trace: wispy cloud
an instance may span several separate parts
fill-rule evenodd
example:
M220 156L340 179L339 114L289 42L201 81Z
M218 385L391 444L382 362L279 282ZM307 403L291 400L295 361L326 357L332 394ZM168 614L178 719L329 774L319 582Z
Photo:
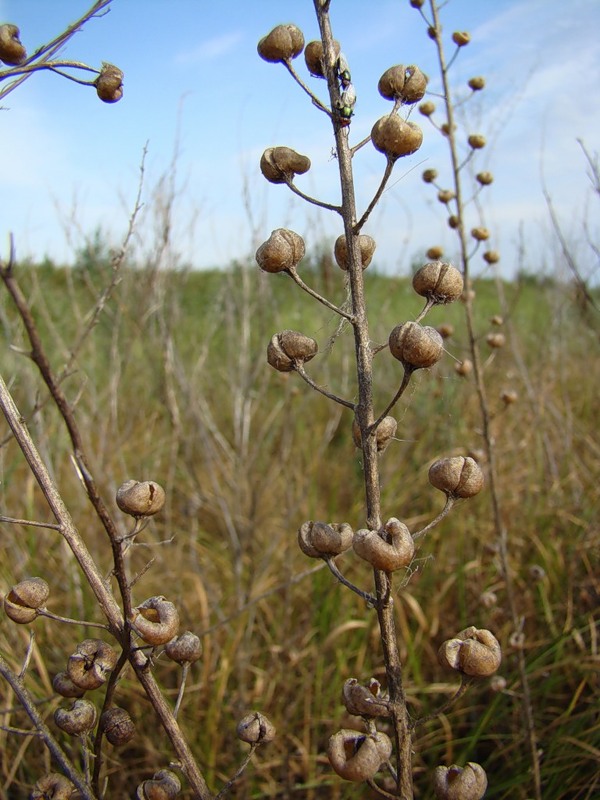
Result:
M243 35L241 31L235 31L230 33L208 39L200 43L199 45L192 49L178 53L175 58L176 63L188 65L202 62L211 61L222 57L233 51L241 40Z

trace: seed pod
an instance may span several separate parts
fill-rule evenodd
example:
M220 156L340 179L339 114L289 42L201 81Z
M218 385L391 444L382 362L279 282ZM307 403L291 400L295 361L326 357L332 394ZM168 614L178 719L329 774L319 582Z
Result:
M429 118L435 111L435 104L431 101L425 101L419 105L418 109L421 114Z
M388 736L381 732L368 734L348 729L342 729L330 737L327 750L327 754L331 765L339 776L349 781L362 782L373 778L383 763L389 759L392 751L392 745Z
M432 260L440 260L444 252L442 246L432 246L426 252L426 257Z
M449 216L447 221L448 225L451 229L456 229L459 227L460 223L459 217L455 215L450 215L452 216Z
M493 181L493 175L490 171L485 171L477 174L475 179L482 185L490 185Z
M469 358L455 364L455 370L457 374L463 377L466 377L472 373L473 369L473 363Z
M505 335L501 333L491 333L486 336L486 342L491 348L495 349L499 349L505 346L506 340Z
M305 63L310 73L315 77L325 78L324 65L324 54L322 41L310 41L306 46L304 52ZM334 51L337 59L341 51L340 43L334 39Z
M31 622L39 615L39 609L43 608L49 596L49 587L46 581L39 577L32 577L24 580L13 586L4 599L4 610L8 617L19 624L26 624Z
M387 69L380 78L378 84L378 91L384 98L395 101L399 100L403 103L412 104L422 99L425 93L427 85L427 78L418 67L412 65L407 67L397 65Z
M448 263L437 260L426 264L415 273L412 284L416 293L427 298L436 304L445 304L457 300L462 293L464 287L462 275L458 269Z
M444 323L435 328L442 337L444 339L450 338L454 333L454 326L449 323Z
M376 444L378 452L383 452L394 437L397 429L397 421L392 416L386 416L378 426L376 432ZM353 442L358 449L362 446L362 437L359 424L355 417L353 422L352 429Z
M343 687L342 696L343 701L348 713L353 715L372 718L375 717L391 717L391 711L388 699L380 695L381 684L373 677L367 686L360 685L356 678L351 678L346 680Z
M456 194L451 190L440 190L437 195L438 199L441 203L447 204L456 198Z
M504 390L501 394L501 399L507 406L516 403L518 400L518 395L516 391L512 390Z
M260 40L257 46L258 55L266 61L272 63L283 62L288 62L297 57L302 51L304 47L304 37L302 32L295 24L283 24L277 26L268 34Z
M490 233L488 229L484 227L480 226L481 227L476 227L471 230L472 237L478 241L484 241L490 238Z
M481 76L477 76L472 78L468 81L468 85L473 91L477 91L482 90L485 86L485 79Z
M109 644L99 639L87 639L77 645L75 653L70 656L67 666L67 675L75 685L85 690L91 690L99 687L107 680L108 674L114 667L117 661L117 654Z
M468 137L468 142L469 146L473 149L482 149L486 144L486 140L484 136L480 134L473 134Z
M375 568L390 573L409 565L414 555L414 543L408 527L395 518L390 518L387 522L382 531L375 531L364 529L356 531L352 543L353 549L358 556L369 563Z
M0 25L0 60L10 66L16 66L21 64L26 60L27 56L26 50L20 40L20 29L15 25L9 23Z
M293 371L295 363L303 363L311 360L318 352L318 345L315 340L299 332L290 330L284 330L271 338L267 351L267 361L275 369L282 372Z
M103 63L100 74L94 83L98 96L103 102L110 103L118 102L123 96L123 80L124 74L119 68L111 64Z
M305 244L301 236L293 231L281 228L273 231L269 239L260 246L256 252L255 257L260 268L264 271L271 273L277 273L294 267L301 261L305 254Z
M471 626L459 632L454 638L444 641L438 651L438 660L441 666L455 670L472 677L488 677L497 671L501 663L502 656L500 644L493 634L489 630L479 629Z
M153 596L142 603L133 610L132 625L136 631L146 643L155 646L166 644L177 634L179 627L179 615L176 607L163 596Z
M52 684L54 691L66 698L80 698L85 694L85 690L73 683L71 679L65 671L61 671L55 675Z
M371 237L364 234L359 234L358 239L362 270L366 269L370 264L376 248L376 241ZM347 243L345 235L341 235L336 240L334 247L334 253L335 259L339 267L346 272L349 268L349 263Z
M432 367L443 355L443 341L441 336L433 327L423 326L415 322L409 321L395 327L389 335L389 348L393 356L403 363L406 368L414 369Z
M264 177L270 182L276 184L284 183L287 181L293 181L294 176L298 174L304 174L310 169L311 163L309 158L298 153L291 148L280 146L267 148L261 156L260 165L260 169Z
M30 800L71 800L75 791L75 786L63 775L56 773L50 773L35 782L30 796Z
M129 714L125 709L117 707L112 707L103 712L100 718L100 726L110 744L117 746L126 744L134 738L136 732L135 725Z
M422 178L425 183L433 183L436 179L438 175L437 171L434 169L426 169L422 174Z
M165 649L166 655L172 660L182 664L191 664L198 660L202 654L202 645L199 637L190 631L186 631L166 644Z
M259 712L255 711L244 716L237 726L237 735L239 739L250 744L263 744L271 742L275 737L276 733L276 729L267 717Z
M413 8L418 9L422 8L425 2L425 0L410 0L410 4Z
M352 547L353 533L351 526L346 523L337 523L329 524L318 521L309 521L302 524L298 531L298 542L301 549L308 557L319 558L338 555Z
M146 481L126 480L118 489L116 493L116 502L121 511L135 517L142 517L151 516L161 511L164 506L166 497L164 490L159 484L153 481Z
M422 130L415 123L404 121L396 113L380 118L374 125L371 132L371 139L375 148L386 155L390 160L394 161L398 158L414 153L420 148L423 138Z
M470 43L471 38L469 32L463 32L457 31L452 34L452 40L458 47L462 47Z
M490 323L495 326L502 326L504 322L503 316L499 315L493 315L490 319Z
M137 787L136 796L137 800L172 800L181 792L181 782L175 773L170 770L163 769L156 772L151 780L144 781Z
M487 775L481 766L474 762L469 762L464 768L454 765L449 767L439 766L434 770L434 790L437 800L482 800L487 788Z
M483 473L475 460L469 457L458 456L440 459L434 462L429 469L429 480L431 485L454 498L468 498L474 496L483 488L484 482Z
M95 706L90 701L83 699L76 699L70 709L57 708L54 713L54 720L57 726L62 730L72 736L82 735L88 733L95 725L97 714Z

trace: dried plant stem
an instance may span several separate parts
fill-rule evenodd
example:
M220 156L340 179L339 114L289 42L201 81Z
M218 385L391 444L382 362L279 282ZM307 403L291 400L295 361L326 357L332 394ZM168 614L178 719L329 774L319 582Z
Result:
M353 317L343 309L335 305L319 294L305 283L299 275L293 266L286 271L300 288L320 303L336 313L350 322L353 322Z

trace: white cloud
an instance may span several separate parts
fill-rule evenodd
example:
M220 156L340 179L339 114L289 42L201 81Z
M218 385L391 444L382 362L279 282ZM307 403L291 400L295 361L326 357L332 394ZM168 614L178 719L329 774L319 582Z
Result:
M193 49L181 52L175 58L176 63L185 65L214 60L222 57L233 51L243 37L242 31L235 31L224 35L205 40Z

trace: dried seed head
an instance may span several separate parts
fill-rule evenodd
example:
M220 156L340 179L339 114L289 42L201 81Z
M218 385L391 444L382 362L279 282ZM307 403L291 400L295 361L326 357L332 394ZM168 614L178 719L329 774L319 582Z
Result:
M166 498L164 489L157 483L153 481L145 481L127 480L119 487L116 493L116 502L121 511L135 517L144 517L151 516L161 511L164 506Z
M484 482L483 473L475 460L469 457L458 456L436 460L429 469L429 480L432 486L444 492L449 496L455 498L468 498L474 496L483 488Z
M459 217L455 215L450 215L452 216L449 216L447 221L448 225L451 229L456 229L459 227L460 223Z
M427 326L422 326L418 323L410 321L395 327L389 335L389 346L391 354L400 361L407 368L415 369L431 367L441 359L443 352L443 341L441 336L434 328Z
M484 608L488 609L492 608L497 605L498 599L496 593L490 590L489 590L482 593L479 598L480 602Z
M309 71L313 76L323 78L325 77L324 66L324 56L323 45L320 40L308 42L304 51L305 62ZM339 55L341 50L340 43L334 39L334 48L336 59Z
M54 714L54 720L56 724L60 729L73 736L86 734L94 727L96 720L97 714L95 706L90 701L83 699L76 699L70 709L57 708Z
M422 130L415 123L404 121L396 113L380 118L374 125L371 132L371 139L375 148L386 155L390 160L394 161L398 158L414 153L420 148L423 138Z
M506 340L504 334L500 333L491 333L486 336L486 343L493 349L499 349L505 346Z
M304 37L302 32L295 24L283 24L277 26L268 34L260 40L257 46L258 55L266 61L274 63L281 62L288 62L297 57L302 51L304 47Z
M495 326L502 326L504 322L503 317L500 315L495 315L490 318L490 323Z
M351 678L346 680L343 687L342 696L343 701L348 713L353 715L371 718L378 717L391 717L391 712L388 699L382 696L380 692L380 683L376 679L372 678L367 686L360 685L356 678Z
M75 788L71 781L65 777L57 773L50 773L35 782L30 796L30 800L70 800L74 796Z
M528 571L529 577L535 582L539 582L543 580L546 576L546 572L542 566L537 564L533 564L529 566Z
M259 712L255 711L244 716L237 726L237 735L241 740L250 744L263 744L271 742L275 737L276 733L276 729L267 717Z
M448 263L437 260L426 264L415 273L412 283L413 287L417 294L423 296L437 304L445 304L455 301L461 296L464 284L460 271Z
M103 102L112 103L118 102L123 96L123 81L124 73L117 67L111 64L104 63L99 76L94 82L98 96Z
M338 555L352 547L353 531L350 525L346 523L337 523L329 524L322 522L307 521L301 525L298 531L298 542L301 550L308 556L314 558L319 558Z
M501 399L507 406L516 403L518 400L518 395L516 391L512 390L504 390L501 394Z
M436 179L439 173L434 169L426 169L422 174L422 178L425 183L433 183Z
M364 234L359 234L358 239L362 270L366 269L370 264L376 248L376 241L371 237ZM334 253L335 259L339 267L346 272L349 268L349 261L347 243L345 235L341 235L336 240L334 247Z
M74 683L65 671L61 671L55 675L52 684L54 691L66 698L77 698L81 697L85 694L85 690Z
M456 195L452 190L440 190L437 195L439 202L446 204L450 202L455 199Z
M310 169L311 163L309 158L298 153L294 150L290 148L281 146L267 148L261 157L260 164L260 169L264 177L271 183L278 184L293 181L295 175L305 173Z
M75 685L85 690L91 690L99 687L107 680L108 674L114 667L117 661L117 654L109 644L99 639L87 639L77 645L75 653L70 656L67 666L67 675Z
M299 332L290 330L285 330L271 337L267 350L267 362L275 369L281 372L290 372L295 368L295 364L310 361L318 352L318 345L315 340Z
M447 137L448 137L451 131L455 131L456 130L456 126L451 127L447 122L441 125L440 129L443 135Z
M0 25L0 60L10 66L15 66L24 62L27 57L26 49L22 44L20 40L20 29L15 25L9 23Z
M426 117L430 117L435 111L435 104L431 101L426 101L421 103L418 108L420 113Z
M484 241L490 238L490 233L488 229L484 227L481 226L474 228L471 231L472 237L478 241Z
M486 144L486 140L484 136L480 134L473 134L468 137L468 142L469 146L473 149L482 149Z
M452 669L473 677L488 677L497 671L501 663L502 656L500 644L493 634L489 630L479 629L472 626L459 632L454 638L444 641L438 651L438 660L441 666Z
M414 555L414 542L408 528L396 518L390 518L382 530L378 531L373 531L365 529L359 530L354 534L352 545L356 554L375 568L390 573L408 566L411 562Z
M469 32L461 32L457 31L452 34L452 40L458 47L462 47L470 43L471 38Z
M112 707L103 712L100 718L100 726L110 744L117 746L126 744L134 738L136 731L135 726L129 714L125 709L117 707Z
M483 253L483 257L485 261L489 264L494 264L499 262L500 256L498 252L494 250L490 250L492 251L487 251Z
M349 781L362 782L373 778L383 763L389 759L392 751L392 745L388 736L381 732L368 734L348 729L342 729L330 737L327 750L327 754L331 765L339 776Z
M462 361L455 364L455 370L457 374L463 377L466 377L472 373L473 369L473 364L470 359L466 359Z
M473 91L477 91L482 90L485 86L485 79L481 76L477 76L472 78L468 81L468 85Z
M492 691L497 693L504 692L507 687L507 680L503 676L497 675L493 675L490 681L490 687Z
M155 773L152 779L144 781L137 787L136 796L137 800L172 800L181 792L181 784L179 779L175 773L169 770L163 769Z
M33 621L38 615L40 609L44 607L49 595L49 587L46 581L39 577L32 577L24 580L13 586L4 599L4 611L11 620L20 624L27 624Z
M444 252L442 246L432 246L426 252L426 257L432 260L440 260Z
M489 185L493 182L494 178L492 173L488 171L484 171L476 174L476 179L482 186Z
M425 0L410 0L410 4L413 8L418 9L422 8L425 2Z
M479 764L470 761L464 768L454 765L449 767L439 766L434 770L434 787L435 795L438 800L482 800L487 788L487 777L485 772Z
M260 268L264 271L271 273L277 273L295 267L301 261L305 254L305 246L304 241L300 235L290 230L281 228L273 231L269 239L260 246L256 252L255 257Z
M422 99L425 93L428 79L419 68L413 65L406 67L402 65L397 65L387 69L380 78L378 84L378 92L386 99L397 101L407 104L412 104Z
M449 323L444 323L439 325L436 329L443 339L450 338L454 333L454 326Z
M165 649L166 655L172 660L182 664L189 664L199 660L202 654L202 645L199 637L190 631L186 631L166 644Z
M155 646L165 644L175 637L179 628L179 616L176 606L163 596L153 596L134 609L131 622L134 629L146 643Z
M397 421L392 416L387 416L381 422L377 428L376 433L377 452L383 452L386 448L395 435L397 428ZM353 422L352 429L353 442L358 449L362 446L362 438L359 424L355 417Z
M476 298L476 293L473 289L469 288L464 290L461 296L460 300L464 303L471 302Z

